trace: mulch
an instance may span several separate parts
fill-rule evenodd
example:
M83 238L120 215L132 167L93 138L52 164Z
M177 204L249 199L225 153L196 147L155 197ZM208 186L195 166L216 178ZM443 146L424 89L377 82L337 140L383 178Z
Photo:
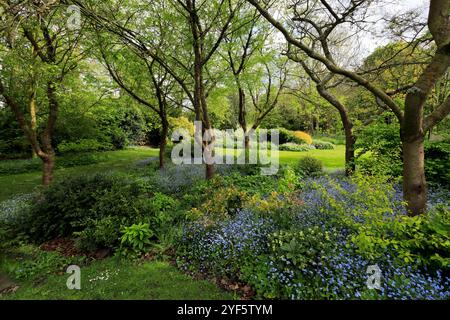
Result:
M82 256L86 256L93 259L97 260L101 260L111 256L112 252L110 249L99 249L92 252L85 252L81 251L76 248L74 240L67 238L57 238L44 243L40 247L41 250L50 252L53 251L57 252L66 257Z
M9 278L6 274L0 272L0 296L5 293L6 294L7 293L14 292L16 289L17 291L18 286L11 280Z

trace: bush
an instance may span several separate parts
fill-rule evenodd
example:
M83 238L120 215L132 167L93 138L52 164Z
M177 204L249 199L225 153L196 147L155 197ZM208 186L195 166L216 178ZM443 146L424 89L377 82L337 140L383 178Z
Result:
M313 145L316 149L321 150L331 150L335 149L335 145L333 143L319 140L314 140Z
M94 139L82 139L75 142L64 141L58 145L57 149L59 153L74 153L91 152L98 151L113 150L113 145L106 143L102 143Z
M355 146L355 150L361 150L357 156L356 162L358 169L366 173L375 175L379 174L397 177L402 176L402 149L400 137L400 128L398 123L387 124L384 118L380 118L375 122L360 129L357 135L358 137ZM368 157L362 156L367 153Z
M145 252L151 243L151 239L154 235L153 231L150 228L149 224L143 223L135 224L128 227L125 227L122 231L121 242L121 250L123 254L128 255L139 255Z
M441 186L445 186L450 187L450 165L449 167L450 159L450 140L446 140L438 142L430 143L426 143L425 148L425 169L426 173L427 181L436 184L440 184Z
M308 133L301 131L294 131L293 134L294 136L303 141L307 144L310 145L313 143L313 139L312 138Z
M83 176L71 177L56 183L44 190L34 198L32 207L22 219L20 225L15 226L16 230L23 232L36 242L41 242L58 237L65 237L76 236L79 249L90 250L97 247L117 247L122 227L142 222L150 224L153 230L166 229L167 219L173 224L177 211L178 202L170 197L151 193L151 188L145 183L126 175L118 174L98 174L91 176ZM164 214L170 217L160 217Z
M323 163L319 160L315 158L310 156L307 156L300 159L297 165L296 170L298 173L308 176L315 176L321 174L323 171Z
M279 146L279 150L284 151L292 151L305 152L316 149L316 147L312 145L308 145L302 144L302 145L294 143L286 143Z
M300 138L295 135L294 132L283 128L276 128L279 132L279 144L281 145L287 143L306 144L304 138ZM270 129L267 133L268 137L267 136L268 140L271 140L271 133Z

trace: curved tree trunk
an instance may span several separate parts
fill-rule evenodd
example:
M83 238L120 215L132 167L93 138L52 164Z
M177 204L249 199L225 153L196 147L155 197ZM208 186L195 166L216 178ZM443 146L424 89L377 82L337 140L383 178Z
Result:
M320 84L317 87L318 93L332 105L338 110L344 128L346 145L345 158L345 171L347 176L350 176L355 170L355 146L356 138L353 133L353 124L348 114L346 107L333 95L329 92Z

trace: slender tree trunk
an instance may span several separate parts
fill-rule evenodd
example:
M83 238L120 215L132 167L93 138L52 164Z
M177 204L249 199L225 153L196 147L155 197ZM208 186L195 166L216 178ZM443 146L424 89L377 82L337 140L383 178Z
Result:
M427 187L425 175L424 160L424 139L423 137L412 140L403 139L402 143L403 149L403 185L404 199L407 203L408 214L412 216L420 215L426 211L427 193Z
M203 125L202 134L203 136L206 131L212 128L209 120L208 113L207 103L205 95L204 81L203 76L204 58L202 48L202 33L199 29L199 18L195 7L195 3L189 0L185 2L189 9L190 15L190 24L193 37L194 69L194 108L197 121L201 121ZM214 164L206 164L206 178L211 180L214 176ZM209 145L214 142L214 137L211 137L212 142L203 142L202 145L203 153ZM211 151L211 156L213 156L213 151Z
M166 118L164 117L163 116L162 122L161 137L159 155L159 165L160 169L164 168L165 162L165 152L167 144L167 137L169 128L169 124Z
M246 112L246 98L244 90L243 90L240 86L238 90L239 98L239 123L243 131L244 137L244 153L245 151L246 155L250 148L250 139L248 135L247 129Z
M346 141L345 162L345 171L347 176L350 176L355 170L355 145L356 139L353 133L353 124L349 117L346 107L334 96L324 89L322 85L318 85L317 88L318 93L337 109L340 115L341 119L344 129Z
M344 127L345 135L345 139L346 143L345 148L345 170L346 176L350 176L351 174L355 172L356 168L355 159L355 147L356 139L353 133L353 130L351 125L347 124L345 128Z

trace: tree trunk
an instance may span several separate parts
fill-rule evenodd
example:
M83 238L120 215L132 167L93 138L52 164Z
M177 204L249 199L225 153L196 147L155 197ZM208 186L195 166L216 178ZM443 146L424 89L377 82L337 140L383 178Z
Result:
M403 139L402 143L403 149L403 185L404 199L407 203L408 215L413 216L420 215L426 211L427 189L424 166L424 139L423 137L412 140Z
M351 174L355 172L356 168L355 159L355 145L356 139L354 135L353 134L352 126L347 125L347 128L344 128L345 134L346 145L345 146L345 170L346 176L350 176Z
M53 179L54 168L55 164L55 159L54 155L48 155L41 158L43 162L43 175L42 182L45 187L46 185L46 187L50 185Z
M345 163L345 168L346 176L350 176L355 170L355 145L356 139L353 133L353 124L348 114L348 112L344 104L343 104L334 96L330 93L320 84L316 86L318 93L337 109L340 115L341 121L344 128L345 136L346 140Z
M36 136L37 128L37 118L36 113L37 109L36 102L36 91L33 87L30 99L30 128L34 133ZM32 148L32 158L36 158L37 156L36 151L35 153L34 148Z
M165 154L167 143L167 137L169 128L169 124L167 120L168 119L163 118L162 121L161 139L160 143L159 158L159 168L163 170L165 163Z
M206 164L206 180L207 178L209 180L213 178L215 173L215 169L214 165L210 165Z

